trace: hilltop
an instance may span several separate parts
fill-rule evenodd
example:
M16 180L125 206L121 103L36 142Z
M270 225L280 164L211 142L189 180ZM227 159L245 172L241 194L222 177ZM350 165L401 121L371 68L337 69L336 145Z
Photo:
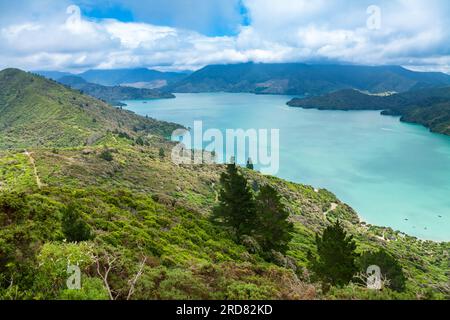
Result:
M0 148L49 147L67 147L93 144L104 136L109 131L120 131L132 136L136 136L138 132L143 130L154 134L169 135L178 126L141 117L131 112L115 108L99 100L82 94L78 91L69 89L63 85L51 80L16 69L7 69L0 72Z

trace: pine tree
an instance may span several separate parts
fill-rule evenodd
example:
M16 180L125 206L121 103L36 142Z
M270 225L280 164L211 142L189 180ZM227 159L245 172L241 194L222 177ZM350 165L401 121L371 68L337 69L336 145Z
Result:
M144 141L142 137L138 137L135 142L137 143L135 144L142 146L144 145Z
M274 250L279 252L285 254L288 248L288 244L292 239L292 233L294 230L293 224L288 220L289 214L284 205L281 201L281 197L275 189L268 185L266 185L261 187L260 191L256 199L258 226L255 237L260 245L264 252L270 252Z
M341 286L348 284L358 270L354 260L359 256L355 253L356 245L352 236L348 236L346 232L338 221L334 224L327 227L324 231L322 236L316 235L316 241L318 257L317 258L309 255L311 265L310 266L317 276L326 284Z
M161 158L165 158L165 152L163 148L161 147L159 150L159 157Z
M227 171L222 173L220 181L221 181L222 188L219 194L219 205L215 211L215 218L219 219L227 226L232 228L235 232L239 241L243 235L251 235L255 228L256 223L255 210L255 204L253 195L245 177L240 174L237 166L233 163L227 165Z
M248 158L246 166L247 169L253 170L254 168L253 162L252 162L251 158Z

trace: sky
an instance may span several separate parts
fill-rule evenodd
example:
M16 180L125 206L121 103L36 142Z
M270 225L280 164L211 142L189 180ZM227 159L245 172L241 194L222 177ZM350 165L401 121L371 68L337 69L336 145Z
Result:
M287 62L355 64L374 65L400 65L416 70L450 72L450 1L444 0L190 0L0 0L0 68L15 67L27 70L51 70L79 72L89 69L106 69L144 67L168 71L195 70L209 64L252 62L276 63Z

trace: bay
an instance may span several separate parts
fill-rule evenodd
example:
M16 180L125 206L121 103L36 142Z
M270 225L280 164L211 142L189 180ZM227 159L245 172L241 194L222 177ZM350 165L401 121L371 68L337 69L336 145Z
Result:
M194 121L203 120L204 131L209 128L226 129L280 129L280 166L276 176L292 181L328 189L356 210L362 219L368 223L389 227L423 239L442 241L450 241L450 137L431 133L425 127L400 122L398 117L381 116L377 111L321 111L287 107L286 103L291 96L258 95L241 93L202 93L198 94L176 94L177 99L157 100L141 100L125 101L129 110L161 120L179 123L187 127L193 127Z

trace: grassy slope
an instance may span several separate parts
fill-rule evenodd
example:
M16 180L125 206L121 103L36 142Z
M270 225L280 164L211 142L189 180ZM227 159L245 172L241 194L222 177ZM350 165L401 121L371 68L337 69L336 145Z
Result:
M93 258L108 254L116 256L117 260L111 271L110 284L115 295L125 299L129 279L137 270L142 257L146 257L143 275L132 298L148 299L161 298L295 299L332 298L426 298L431 291L438 298L448 297L449 244L418 240L387 228L366 225L360 222L355 212L326 190L316 191L311 187L261 175L253 171L243 170L252 185L257 187L265 183L273 184L283 196L296 230L287 258L280 257L276 264L265 262L250 248L235 244L227 233L210 222L208 216L216 202L220 175L224 168L218 165L176 166L167 158L159 158L159 148L163 148L168 156L172 145L154 134L169 129L171 125L156 123L140 135L148 142L147 146L135 145L136 133L123 123L119 129L130 131L130 138L107 130L115 124L114 117L124 118L122 112L40 78L31 81L29 76L12 71L17 74L8 81L9 85L19 76L20 91L1 91L8 121L8 129L2 128L17 149L0 152L0 298L108 298L105 289L96 271ZM408 277L407 292L401 295L388 291L375 293L352 285L341 289L334 288L327 294L322 293L319 285L310 281L306 267L307 250L314 250L314 235L337 218L343 221L346 229L356 237L360 251L383 246L399 259ZM94 231L95 239L74 245L64 242L61 227L62 210L70 203L76 204ZM83 290L74 292L64 290L68 257L80 263L84 275ZM80 138L68 143L58 137L73 138L72 131L65 131L71 120L89 135L99 131L100 137L87 148ZM95 105L70 115L54 105L55 95L67 102L75 98ZM59 137L49 136L46 130L29 132L30 138L14 137L20 127L30 129L35 123L59 126ZM112 152L114 161L105 161L99 156L106 148ZM130 121L149 121L125 112ZM76 105L65 103L66 110L77 111ZM91 111L100 119L91 124ZM36 147L39 136L42 140L44 146ZM29 155L19 148L28 146ZM21 117L18 110L30 113ZM31 103L26 95L34 96ZM65 148L53 148L62 144Z
M156 121L152 119L145 119L130 112L114 108L96 99L83 95L76 91L67 88L50 80L15 69L7 69L0 72L0 148L39 146L51 146L60 147L75 146L92 143L104 136L108 130L119 130L132 135L136 134L133 129L142 129L157 134L169 134L176 126Z

